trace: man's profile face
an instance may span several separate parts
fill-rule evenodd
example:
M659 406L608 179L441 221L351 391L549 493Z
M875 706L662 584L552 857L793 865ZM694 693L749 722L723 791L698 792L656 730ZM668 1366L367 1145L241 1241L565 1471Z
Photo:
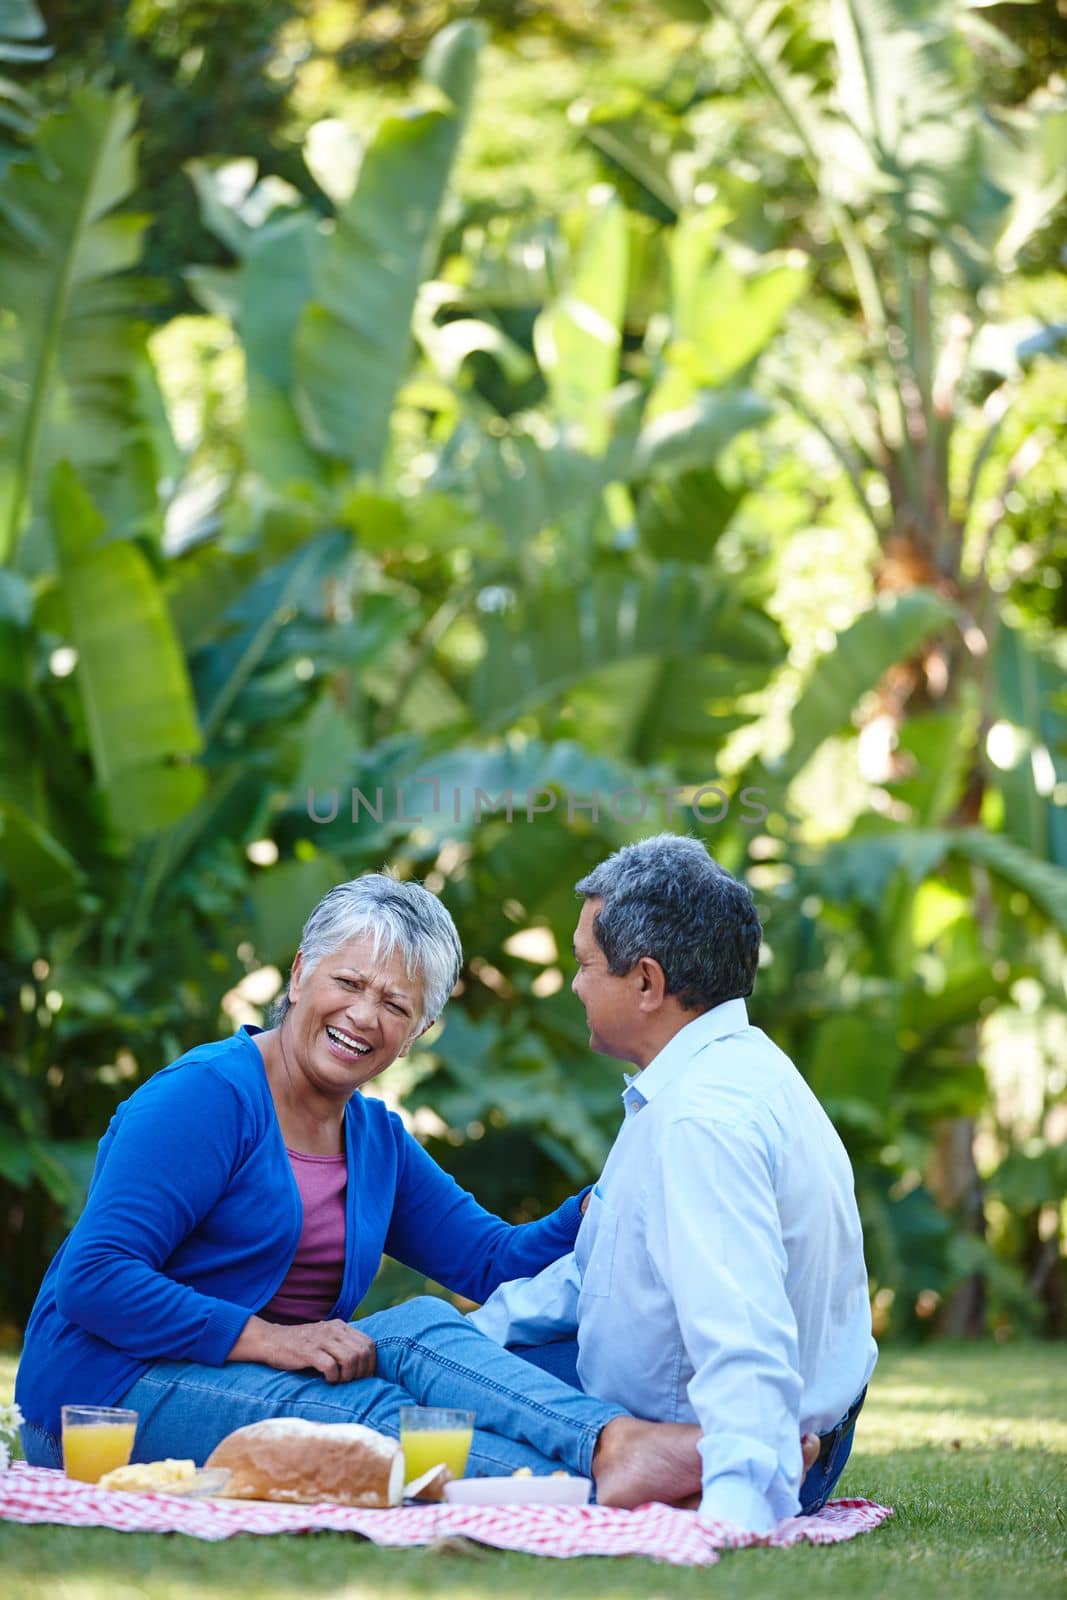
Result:
M593 1050L621 1060L630 1060L633 1046L632 987L625 977L615 976L609 972L606 958L593 931L593 920L602 903L599 899L591 899L584 902L573 941L577 970L571 989L583 1004L590 1033L590 1045Z

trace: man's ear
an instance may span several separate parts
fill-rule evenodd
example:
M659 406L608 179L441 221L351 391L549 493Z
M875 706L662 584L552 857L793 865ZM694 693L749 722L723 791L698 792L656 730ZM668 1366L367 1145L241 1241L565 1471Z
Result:
M637 995L639 1008L643 1011L655 1011L662 1004L667 992L666 978L661 965L651 957L640 957L636 967L638 980Z

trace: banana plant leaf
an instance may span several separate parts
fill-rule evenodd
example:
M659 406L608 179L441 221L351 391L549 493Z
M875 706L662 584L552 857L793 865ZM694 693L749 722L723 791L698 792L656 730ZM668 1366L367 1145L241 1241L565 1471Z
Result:
M736 662L723 656L708 655L699 658L644 656L607 667L570 687L555 719L547 713L540 718L546 735L579 732L587 748L648 765L671 762L689 784L710 781L724 736L756 718L757 711L739 709L737 695L765 687L774 669L772 663Z
M1009 886L1027 894L1061 932L1067 933L1067 870L1034 856L1007 836L980 828L922 829L900 826L877 832L855 834L826 848L817 858L803 858L798 866L798 881L806 891L838 903L856 902L873 910L881 909L893 875L900 869L916 884L938 870L949 855L983 866Z
M599 1167L607 1153L607 1139L588 1114L580 1096L559 1063L550 1056L543 1041L528 1035L518 1042L491 1017L475 1021L455 1007L447 1015L444 1030L431 1049L442 1067L408 1099L408 1104L431 1104L454 1127L466 1127L475 1121L488 1121L492 1112L507 1127L542 1127L579 1161L572 1171L572 1182Z
M274 173L260 177L256 160L250 157L237 157L219 162L195 159L186 163L184 169L195 190L204 226L217 237L236 258L242 259L260 229L273 223L283 214L299 207L302 199L300 192Z
M0 60L20 65L47 59L52 53L47 44L33 43L43 37L45 26L34 0L0 0ZM31 94L4 73L0 78L0 126L21 135L31 133L38 113L37 103ZM0 136L0 170L16 148Z
M13 316L0 335L6 382L0 392L0 563L12 561L31 500L43 504L43 480L61 453L96 487L101 475L109 486L123 475L124 450L138 425L135 371L143 342L132 325L142 302L137 281L119 277L138 262L145 219L118 211L135 182L134 128L137 104L126 89L110 94L86 87L76 92L68 108L41 122L29 158L12 163L0 178L0 301ZM61 438L55 438L59 410L63 415Z
M810 276L804 257L798 253L766 260L755 271L741 271L724 251L719 237L727 215L724 207L714 206L685 216L674 230L670 246L671 268L671 334L663 354L663 373L649 401L650 418L675 411L691 403L701 390L717 388L738 377L768 344L788 311L806 289Z
M193 666L199 701L202 705L205 739L212 740L231 713L255 722L269 713L278 714L277 686L263 685L266 704L257 711L248 698L255 676L263 667L280 633L302 611L314 612L321 603L324 585L350 562L350 540L337 529L321 531L272 564L266 562L234 599L220 620L219 632L198 652ZM290 671L286 674L289 686L300 699L304 693ZM290 659L301 652L285 643L285 656ZM343 652L343 638L337 642Z
M1067 935L1067 869L1034 855L1004 834L993 833L980 828L968 828L949 834L949 849L962 858L982 865L1013 888L1019 889L1039 907L1063 935Z
M33 46L30 42L43 36L45 28L39 9L33 0L0 0L0 59L16 60L23 59L42 59L51 53L47 46ZM26 58L16 51L28 46L34 53Z
M269 177L256 182L256 165L248 159L213 166L203 161L190 161L185 168L196 192L203 222L240 261L237 269L194 268L187 275L190 287L207 309L232 321L245 351L246 405L243 421L244 454L251 469L272 488L283 490L293 481L318 481L324 464L307 443L293 404L293 343L302 312L313 295L316 268L327 245L319 217L304 207L294 207L295 192L272 190Z
M337 508L340 522L352 529L361 548L378 554L409 551L416 546L431 551L462 550L478 555L499 556L504 549L498 526L472 517L470 508L444 494L429 492L406 498L378 494L363 488L357 488L343 496Z
M662 412L644 423L638 440L633 463L635 472L642 476L675 475L708 468L728 443L740 433L762 424L772 415L773 409L767 400L750 389L726 387L720 390L703 390L691 402L677 409Z
M339 859L328 854L317 852L309 858L284 861L256 876L249 887L254 920L253 937L258 961L276 963L285 973L298 947L304 922L310 911L329 890L346 879L348 873Z
M316 298L303 310L295 342L295 403L311 447L374 475L380 470L388 439L393 402L410 360L412 317L420 284L429 269L438 216L471 102L480 34L473 24L459 22L437 36L423 71L442 96L440 107L386 120L366 153L351 201L343 208L316 275Z
M427 306L417 305L415 328L416 337L438 375L448 383L457 383L467 360L478 354L490 357L496 362L503 377L511 385L522 384L536 374L536 363L526 348L511 338L495 323L478 318L460 317L440 324L434 320L434 297L426 296Z
M957 807L973 762L980 710L979 697L970 684L963 686L956 705L949 710L909 718L901 726L898 736L898 754L908 753L914 763L914 770L904 778L887 783L886 787L891 794L909 807L914 821L924 826L935 827L944 825Z
M555 296L566 269L566 249L556 218L517 221L508 217L494 217L482 233L472 232L471 239L479 245L475 254L463 257L460 283L453 283L448 272L451 305L475 312L536 311Z
M642 544L657 560L699 562L708 560L745 496L745 488L729 485L713 467L703 467L654 479L641 491L637 506L637 518Z
M303 211L276 220L249 237L238 274L237 325L245 352L247 399L243 433L248 466L268 485L282 490L293 481L321 481L324 464L309 446L300 424L292 395L295 378L292 348L304 309L312 295L316 269L326 245L313 217Z
M954 1030L972 1026L987 1002L1010 1003L1011 988L1024 973L1010 967L1006 974L993 975L988 961L949 970L943 986L933 991L914 984L906 988L901 998L900 1023L902 1034L911 1036L921 1041L915 1048L918 1053Z
M1054 214L1067 194L1067 94L1061 76L1035 92L1025 107L1013 119L1012 137L1000 139L991 151L991 170L998 185L1011 195L1012 203L994 250L998 267L1009 271L1027 243Z
M212 542L184 553L168 572L167 603L188 657L213 644L230 629L224 618L231 607L239 603L243 593L272 568L280 566L323 531L323 516L317 505L293 500L279 500L267 506L258 520L256 540L248 547L234 552Z
M684 141L674 119L664 107L625 90L594 105L578 101L570 113L582 135L607 163L613 175L623 174L629 194L636 185L638 203L663 222L673 221L683 209L685 196L672 171L671 157Z
M97 778L107 794L113 820L122 833L134 839L167 828L194 805L202 790L203 773L191 762L202 746L189 676L160 587L137 544L103 540L104 523L70 466L61 463L52 476L52 520L71 643L77 651L76 682L85 713L90 749Z
M1027 1151L1017 1149L1011 1152L990 1177L989 1189L1017 1213L1037 1209L1045 1205L1060 1206L1067 1191L1067 1145L1060 1144Z
M33 641L30 625L33 608L33 592L27 581L18 574L0 569L0 797L21 806L32 815L37 814L40 780L35 761L35 710L33 696Z
M689 781L713 780L714 762L725 735L755 720L758 712L739 707L738 697L765 689L780 659L769 650L763 659L745 659L728 649L701 657L675 657L658 663L637 723L631 754L644 762L672 760Z
M900 1062L900 1052L892 1020L864 1015L845 1015L827 1018L817 1028L806 1068L807 1081L824 1104L858 1102L883 1129L891 1114L893 1091Z
M577 424L587 451L600 455L609 441L610 425L605 404L617 381L623 317L626 308L628 269L628 235L624 210L611 190L596 196L573 256L571 271L559 297L542 312L534 327L534 346L556 416L565 424Z
M597 458L579 449L567 433L545 442L517 429L500 438L490 434L470 417L462 418L442 451L433 486L455 496L500 530L513 550L518 554L542 528L572 524L593 514L608 484L627 476L640 414L640 397L621 388L613 395L613 436L606 452Z
M47 932L70 921L76 912L85 877L76 861L47 831L15 805L0 799L0 871L15 891L20 905L40 932Z
M827 156L835 156L870 196L887 195L899 229L916 241L938 239L940 229L950 223L991 242L1010 199L990 182L983 169L982 128L976 100L968 93L960 67L952 6L938 2L923 5L923 26L917 26L912 0L830 0L830 24L838 59L837 91L843 118L834 128L826 122Z
M570 740L509 742L492 749L460 748L435 749L424 740L399 739L382 742L339 761L334 781L327 789L293 795L293 807L279 833L280 839L308 838L310 819L316 848L343 858L349 865L380 860L417 833L421 848L432 849L448 840L471 840L495 817L510 830L526 830L532 838L546 817L581 818L596 827L613 828L611 796L647 783L649 775L627 763L592 754Z
M1052 655L1029 643L1022 632L1001 622L994 651L993 667L996 717L1017 731L1017 755L1011 765L995 772L994 780L1004 799L1003 832L1032 853L1067 868L1067 809L1052 802L1052 789L1067 782L1067 702L1064 698L1063 672Z
M770 618L743 605L733 587L689 569L664 567L649 579L605 574L593 578L579 591L549 591L524 597L508 610L490 613L481 619L486 649L471 686L471 706L482 728L499 728L522 713L564 693L569 686L610 665L645 656L673 657L714 655L769 666L780 660L785 649L778 629Z
M957 614L953 604L931 590L918 589L895 596L884 596L836 638L833 648L818 658L791 714L792 740L781 761L773 766L774 778L788 783L801 769L825 739L847 728L851 714L861 697L874 688L892 665L907 658L925 641L952 621Z

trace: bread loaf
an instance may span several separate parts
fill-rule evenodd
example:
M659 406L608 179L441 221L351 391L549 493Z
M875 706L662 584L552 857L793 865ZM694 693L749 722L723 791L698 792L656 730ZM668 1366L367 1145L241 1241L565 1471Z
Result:
M398 1505L403 1498L404 1458L399 1443L357 1423L321 1423L286 1417L265 1420L236 1429L218 1444L206 1462L207 1468L224 1467L231 1472L226 1497L305 1504L325 1501L351 1507L384 1507Z

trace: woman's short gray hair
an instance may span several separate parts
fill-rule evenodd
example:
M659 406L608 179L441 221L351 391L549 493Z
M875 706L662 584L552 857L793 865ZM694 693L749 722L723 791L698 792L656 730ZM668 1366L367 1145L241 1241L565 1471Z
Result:
M716 863L699 840L674 834L661 834L621 848L575 885L579 895L603 901L594 918L593 930L612 974L626 975L642 957L651 957L663 968L668 992L686 1009L702 1011L733 998L752 994L762 931L751 891Z
M421 984L422 1014L418 1021L419 1030L440 1015L458 979L463 955L459 937L451 916L438 897L417 882L400 880L383 873L372 873L336 886L321 899L306 921L299 946L303 976L313 971L318 962L355 938L371 936L374 960L387 959L398 951L409 978ZM290 1008L287 989L272 1009L271 1022L279 1025Z

